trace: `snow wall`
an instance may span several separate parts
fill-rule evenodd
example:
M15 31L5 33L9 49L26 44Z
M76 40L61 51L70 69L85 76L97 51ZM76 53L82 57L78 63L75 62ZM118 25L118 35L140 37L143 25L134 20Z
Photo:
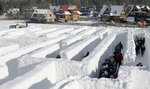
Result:
M89 69L87 69L88 71L87 75L88 73L90 77L98 77L100 68L101 68L102 64L105 60L106 59L110 56L112 56L114 51L115 46L121 41L124 47L124 49L122 51L123 55L126 53L124 53L126 49L125 49L127 46L126 42L127 40L126 41L127 35L127 33L119 33L121 34L113 35L112 35L107 38L98 45L91 54L90 56L84 59L83 60L83 61L87 61L88 60L87 64L86 62L85 65L87 67L84 67Z
M60 36L55 39L53 39L40 43L33 44L26 47L21 48L17 50L14 52L4 55L0 57L1 58L0 63L1 66L0 67L1 69L6 70L10 70L8 69L7 68L6 63L12 60L13 59L17 58L24 55L25 54L29 53L41 48L49 45L60 41L61 40L66 38L66 35L62 35ZM7 76L2 75L0 78L2 79L8 76L9 75L8 71L1 71L0 70L1 74L5 74Z
M33 85L39 82L45 80L43 79L48 79L50 83L54 84L55 83L59 81L63 80L69 77L70 76L75 76L77 75L82 76L87 75L91 77L97 77L99 73L99 69L101 65L108 56L108 55L113 53L114 47L117 43L119 39L120 41L127 36L125 32L124 34L118 34L117 36L115 35L111 35L107 37L99 43L97 47L91 52L91 54L80 62L76 61L64 60L60 60L52 59L48 61L42 62L42 63L38 65L30 71L19 77L15 78L15 79L10 81L6 83L1 86L0 85L0 89L5 89L7 86L7 89L19 89L17 88L26 89L32 87L32 85ZM23 81L19 83L17 81ZM122 42L123 44L126 42ZM124 48L126 47L124 44ZM111 49L113 50L110 50ZM124 50L123 51L124 53ZM22 87L23 86L25 87Z
M69 60L73 60L80 61L84 58L82 57L85 56L87 52L91 52L101 41L103 39L107 37L108 35L108 31L106 28L106 31L102 30L103 31L95 31L98 33L92 33L94 34L85 39L84 38L82 42L82 40L70 46L66 47L66 49L65 49L60 52L61 58L67 59ZM69 39L68 42L69 44ZM64 43L63 45L65 45Z
M135 50L135 46L134 37L132 32L129 32L127 35L127 39L126 43L127 47L124 49L127 49L125 52L123 63L123 64L127 64L130 63L135 62L136 55Z
M34 68L28 72L21 76L16 78L15 79L8 82L7 82L0 87L0 89L5 89L7 86L7 89L14 89L18 88L22 87L22 88L20 89L26 89L39 82L46 78L53 84L58 81L62 80L70 76L75 75L89 75L86 73L89 73L84 71L88 71L83 69L84 67L82 66L84 66L82 62L73 61L67 60L59 60L53 59L56 61L53 61L49 59L48 60L53 62L47 62L47 61L42 63L38 65ZM104 39L105 41L106 43L110 37L111 38L110 36L109 38L105 37L108 39ZM50 70L51 72L51 73L47 71L45 70ZM23 81L19 83L17 81ZM49 63L51 64L46 64ZM24 87L21 86L26 86ZM40 71L39 69L40 67ZM52 68L54 69L51 69ZM50 78L51 77L53 78ZM11 87L8 87L9 86Z
M150 51L150 33L149 32L145 32L145 47L146 49L144 55L144 59L143 57L144 61L144 65L146 66L150 66L150 58L149 60L150 56L150 53L149 55Z

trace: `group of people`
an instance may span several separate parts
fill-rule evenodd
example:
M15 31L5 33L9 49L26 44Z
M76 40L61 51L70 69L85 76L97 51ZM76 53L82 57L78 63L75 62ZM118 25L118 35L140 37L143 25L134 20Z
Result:
M145 38L143 37L136 37L135 39L136 51L136 55L140 54L140 52L143 57L145 50Z
M120 64L121 65L123 58L121 51L123 48L123 46L121 42L120 43L116 45L115 50L113 54L113 56L111 56L107 59L104 60L106 61L102 64L102 68L100 69L99 78L103 77L108 78L117 78L118 76L118 72Z

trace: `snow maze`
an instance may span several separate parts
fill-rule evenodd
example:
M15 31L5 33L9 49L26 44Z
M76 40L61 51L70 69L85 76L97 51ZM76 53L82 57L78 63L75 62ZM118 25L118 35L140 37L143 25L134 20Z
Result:
M29 27L25 28L6 30L4 29L0 30L0 42L1 40L0 47L1 51L0 56L0 89L148 89L150 84L150 69L149 64L150 66L150 54L149 56L150 50L149 44L150 40L150 34L147 29L133 28L109 27L96 27L80 26L58 25L36 24L30 24ZM106 58L113 54L115 46L121 41L124 47L122 51L123 57L123 61L118 73L118 78L114 79L108 78L98 78L100 69L102 65ZM135 48L135 43L134 39L136 36L145 37L145 45L146 49L143 57L136 55ZM140 68L135 66L141 60L144 66ZM86 57L83 56L89 51L89 55ZM146 83L140 82L142 81L146 81ZM147 73L147 76L143 75Z

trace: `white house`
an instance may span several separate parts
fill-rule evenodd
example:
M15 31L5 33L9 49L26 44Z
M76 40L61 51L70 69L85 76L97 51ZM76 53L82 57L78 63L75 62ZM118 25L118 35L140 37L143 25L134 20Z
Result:
M30 19L32 20L30 21L39 22L54 22L56 18L54 13L49 9L35 9Z

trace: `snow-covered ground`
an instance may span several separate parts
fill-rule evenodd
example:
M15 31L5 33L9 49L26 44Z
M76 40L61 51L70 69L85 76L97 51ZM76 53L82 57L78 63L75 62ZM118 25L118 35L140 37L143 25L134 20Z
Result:
M149 34L150 28L140 29L142 28L136 28L114 27L97 27L68 25L46 24L29 24L28 28L9 29L9 25L14 25L21 22L19 21L0 21L1 26L0 29L0 82L0 89L149 89L150 85L150 54L149 56L150 50L150 32ZM97 78L99 74L99 71L105 59L112 55L115 47L121 40L124 47L122 51L123 55L123 62L119 70L118 74L118 78L114 79L106 78ZM135 47L135 43L134 39L136 36L145 37L145 45L146 49L143 57L139 55L136 56ZM143 67L139 67L135 66L140 60L143 64ZM89 53L88 57L83 57L88 51ZM58 54L60 57L59 59Z

